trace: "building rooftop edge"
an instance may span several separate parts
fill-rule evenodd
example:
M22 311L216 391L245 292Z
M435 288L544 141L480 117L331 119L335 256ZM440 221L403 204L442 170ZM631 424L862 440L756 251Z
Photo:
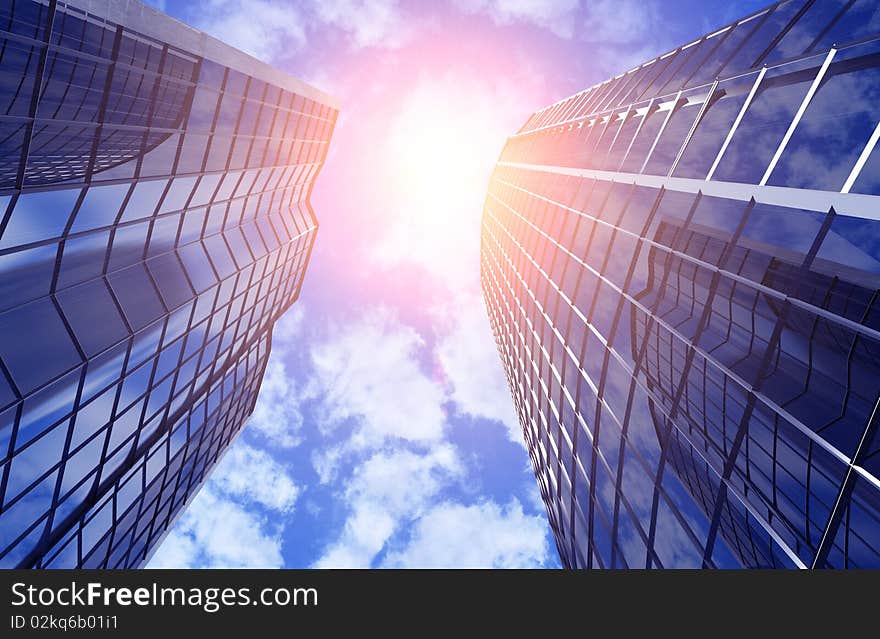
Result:
M303 96L330 106L338 110L340 106L334 97L291 75L167 14L138 0L59 0L59 4L69 6L128 28L141 34L169 44Z
M738 24L752 19L776 7L782 0L775 0L765 6L749 13L739 18L705 33L696 38L648 59L643 62L622 71L573 93L567 95L549 104L544 105L534 110L529 116L524 125L534 116L570 99L574 98L615 79L624 76L658 60L666 57L682 48L695 44L708 37L716 35ZM518 132L526 132L525 125Z

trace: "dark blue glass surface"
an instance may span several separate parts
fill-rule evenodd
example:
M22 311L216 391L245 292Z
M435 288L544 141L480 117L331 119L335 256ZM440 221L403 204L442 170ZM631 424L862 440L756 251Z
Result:
M97 16L107 3L92 3L88 18L62 3L15 0L0 7L0 310L0 567L140 567L249 416L268 355L272 323L297 297L316 227L310 208L303 208L318 166L302 171L304 162L322 163L336 111L185 50L202 48L198 34L171 28L176 45L130 31L129 24L141 19L137 2L114 8L110 17L120 29L105 27ZM288 112L275 110L279 103L305 110L297 127L285 127ZM225 173L231 153L233 163L254 167L248 175ZM50 43L40 82L35 74L47 39ZM306 153L296 138L314 137ZM244 99L249 106L243 123L238 116ZM294 172L302 185L288 186ZM257 188L265 197L248 197Z
M561 557L567 567L760 567L880 567L880 440L876 416L880 402L880 221L874 196L880 193L876 81L877 30L870 25L876 3L787 1L719 33L704 62L682 79L696 53L684 49L624 76L622 91L631 101L682 82L710 81L725 67L711 96L704 102L709 86L684 92L669 120L668 104L619 104L624 121L601 122L601 97L585 110L586 127L554 130L552 117L541 116L544 130L523 129L508 140L492 181L484 212L481 263L484 297ZM840 32L851 11L869 26ZM831 32L838 42L866 39L829 54ZM577 259L559 260L553 242L572 250ZM569 166L604 170L573 176ZM767 62L764 73L748 67Z

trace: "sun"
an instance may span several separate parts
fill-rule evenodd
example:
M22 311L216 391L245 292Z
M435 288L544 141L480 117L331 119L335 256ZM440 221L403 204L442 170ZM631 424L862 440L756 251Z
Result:
M454 112L435 107L428 118L414 111L403 112L395 127L390 142L391 163L394 167L395 178L391 188L408 201L417 202L430 208L427 212L444 211L448 214L460 204L470 199L474 194L475 180L485 177L486 169L491 170L492 158L487 157L484 149L489 140L474 138L472 128L464 117Z
M451 76L439 80L421 79L418 85L404 97L396 114L389 123L389 135L377 161L384 165L387 184L380 185L389 193L388 219L393 229L388 241L379 250L393 261L403 256L415 261L434 273L453 278L466 275L461 270L469 269L471 276L478 276L479 229L483 203L492 171L508 132L499 121L492 106L494 96L476 80L458 81Z

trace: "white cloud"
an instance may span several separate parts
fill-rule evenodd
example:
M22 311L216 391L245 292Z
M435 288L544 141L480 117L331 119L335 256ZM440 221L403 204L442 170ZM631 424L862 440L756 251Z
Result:
M245 426L250 430L256 431L274 445L284 448L290 448L299 444L303 418L299 405L304 398L298 390L293 376L284 364L283 358L285 349L279 345L270 357L260 388L259 395L252 414Z
M278 60L304 48L312 31L321 28L337 29L355 49L375 46L396 47L404 43L411 33L408 24L404 22L396 0L314 0L303 3L293 3L282 0L203 0L189 13L194 25L221 40L267 62Z
M320 568L369 567L394 534L404 524L419 518L444 487L462 475L464 471L455 449L450 444L441 444L425 453L400 450L376 453L358 466L349 480L343 496L351 511L340 537L328 547L315 566Z
M315 0L313 6L317 18L328 25L336 27L347 34L354 46L360 48L375 46L395 47L406 41L409 31L401 16L397 0Z
M297 348L305 316L304 306L300 303L289 310L274 324L272 336L272 353L268 362L254 410L246 425L250 432L256 432L274 446L284 448L296 447L301 441L301 432L304 421L301 408L302 403L309 399L308 392L298 387L294 374L285 364L285 357Z
M576 16L580 5L579 0L453 0L454 4L464 11L475 14L479 13L488 15L496 24L501 25L516 23L526 23L550 30L560 37L569 38L574 34Z
M379 148L378 177L387 187L387 202L381 224L386 231L371 252L374 264L391 270L402 264L420 266L452 291L470 290L478 286L481 214L490 177L506 139L528 117L529 89L507 77L465 72L449 73L443 75L423 74L407 93L400 98L398 107L388 122L387 132L379 132L383 143Z
M491 501L469 506L447 502L435 506L417 521L409 544L401 550L388 554L382 565L393 568L535 568L543 566L549 560L550 550L546 532L547 526L543 515L525 515L519 501L515 499L504 508Z
M424 342L416 331L399 323L387 310L378 309L368 312L356 323L330 329L331 339L313 346L311 353L313 372L311 394L321 397L322 424L325 430L333 430L352 419L356 425L348 446L355 449L376 448L386 441L433 442L441 439L445 418L442 405L445 400L442 387L428 376L421 368L418 357Z
M587 10L583 30L584 39L595 42L616 43L638 43L653 35L656 30L658 14L657 8L652 1L638 0L591 0L586 4Z
M446 309L452 320L453 328L438 341L437 356L451 387L450 396L461 411L474 417L497 421L505 426L510 440L524 445L522 433L514 408L513 402L502 367L483 301L477 295L462 298Z
M300 491L287 472L285 468L264 451L238 441L231 446L212 477L212 482L218 491L280 512L288 512L293 508Z
M443 443L424 453L401 450L377 453L360 465L348 485L347 494L357 500L375 502L393 514L412 513L418 512L426 501L437 493L448 479L461 476L463 469L455 448L449 444Z
M281 552L281 535L277 532L268 532L266 520L235 501L218 496L210 486L205 486L182 514L149 563L150 568L237 568L280 567L284 564Z
M319 482L323 484L327 484L334 480L338 474L343 456L346 452L340 445L322 450L313 450L311 456L311 460L313 468L318 476Z
M265 452L254 448L239 440L233 443L194 499L185 509L150 561L148 567L159 568L281 567L284 563L281 551L284 524L279 514L290 515L300 491L284 467ZM267 510L274 514L271 519L263 514Z
M352 432L343 442L312 452L312 463L322 483L338 482L346 487L338 496L349 512L339 536L328 544L316 567L365 567L373 565L385 554L403 557L410 551L401 550L398 540L414 527L421 531L420 521L435 509L438 499L467 473L456 449L445 438L444 402L452 399L463 413L504 423L514 441L522 441L482 303L478 297L464 297L437 312L440 322L452 327L440 339L434 355L438 373L431 377L425 374L420 363L425 343L415 330L398 322L386 309L371 310L352 325L329 328L330 339L312 345L313 385L309 395L318 398L321 426L328 434L348 426ZM503 511L483 504L486 515L496 515L492 535L499 544L491 547L488 539L481 540L490 562L508 565L535 565L543 561L546 524L542 515L525 517L518 502ZM471 542L465 537L450 539L445 557L451 566L459 559L471 561L471 550L454 546ZM525 537L516 540L516 533L504 527L520 528ZM536 523L541 541L531 540ZM466 509L460 513L465 520L476 511Z
M341 538L327 549L324 555L311 567L324 569L331 568L339 569L346 568L370 568L374 558L383 548L387 540L395 530L397 523L387 512L380 508L371 508L370 505L356 504L346 522Z
M526 505L531 507L532 510L544 516L546 512L546 506L543 501L538 484L534 478L530 478L524 486L522 490L525 500ZM525 467L525 472L528 476L533 474L533 468L531 460L526 460Z
M306 39L303 17L291 6L279 0L203 0L194 16L197 21L195 25L213 36L262 60L268 62L278 57L286 51L297 50L304 46Z
M299 338L301 329L305 318L305 309L302 302L298 301L295 305L290 308L275 322L272 333L274 347L279 348L289 348L295 346L295 341Z

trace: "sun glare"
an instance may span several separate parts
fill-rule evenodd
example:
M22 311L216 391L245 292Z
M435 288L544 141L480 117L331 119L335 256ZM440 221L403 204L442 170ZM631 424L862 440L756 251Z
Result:
M396 178L392 188L398 191L406 200L429 207L431 212L440 209L449 212L452 206L470 198L473 194L474 180L484 177L487 160L484 148L480 146L485 140L474 139L465 119L451 112L442 112L438 109L431 117L425 118L405 113L397 124L391 148L392 161L396 168Z
M403 251L434 273L455 277L457 269L467 269L474 274L474 262L478 257L480 217L490 175L506 136L493 114L492 95L485 93L473 96L481 87L465 86L448 78L436 83L423 81L402 103L402 107L392 121L383 159L386 165L387 187L393 201L392 224L395 228L392 241L380 249L386 258L399 257Z

